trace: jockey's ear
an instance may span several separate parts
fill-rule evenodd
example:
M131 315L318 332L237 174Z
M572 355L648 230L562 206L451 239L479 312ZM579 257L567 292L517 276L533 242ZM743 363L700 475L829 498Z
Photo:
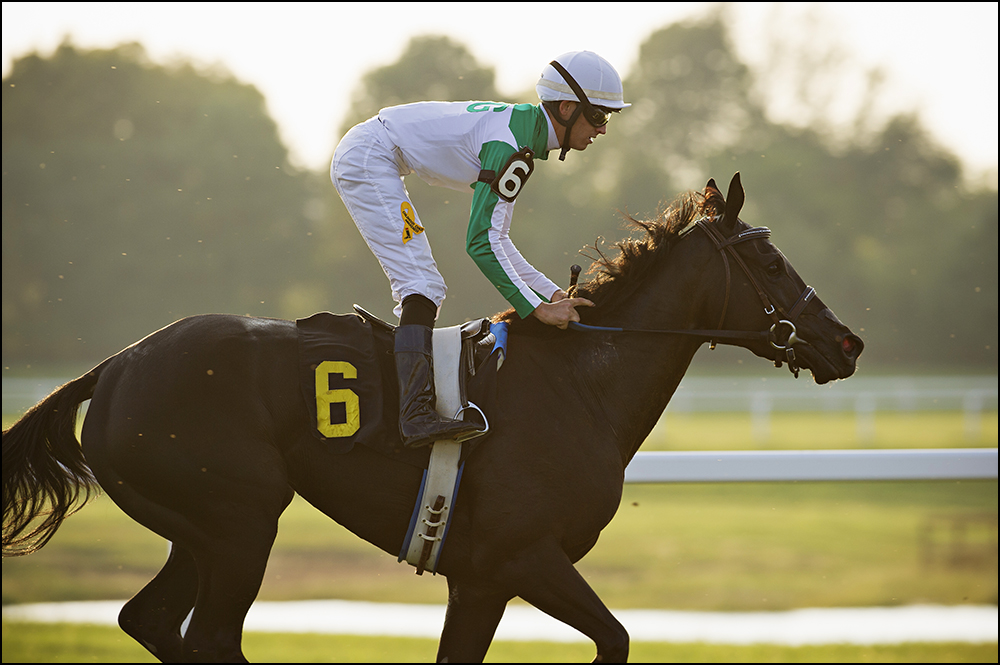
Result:
M745 193L740 180L740 173L736 172L731 181L726 199L726 205L724 217L724 223L728 226L735 226L740 212L745 200Z

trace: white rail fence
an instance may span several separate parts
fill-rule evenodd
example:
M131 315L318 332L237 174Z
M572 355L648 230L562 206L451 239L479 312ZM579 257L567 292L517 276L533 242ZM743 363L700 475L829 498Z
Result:
M752 437L760 443L769 439L771 414L795 412L854 412L858 441L865 442L875 439L875 420L877 412L908 412L949 411L963 413L965 437L970 440L981 438L983 414L998 410L998 382L996 376L960 377L858 377L821 387L788 378L723 378L686 376L667 408L666 414L750 412ZM626 483L904 480L998 479L998 457L997 448L969 448L961 449L926 449L639 452L626 470Z
M657 452L639 452L626 469L625 483L824 481L926 480L998 479L998 450L994 448L963 449L828 450Z
M847 381L820 386L785 379L686 377L668 406L667 414L739 412L751 414L751 432L755 441L763 442L771 438L771 414L795 412L854 412L857 440L870 443L876 437L876 414L880 412L907 413L934 411L962 412L964 421L964 436L971 441L982 435L982 414L998 410L998 380L996 376L952 377L895 377L854 377Z

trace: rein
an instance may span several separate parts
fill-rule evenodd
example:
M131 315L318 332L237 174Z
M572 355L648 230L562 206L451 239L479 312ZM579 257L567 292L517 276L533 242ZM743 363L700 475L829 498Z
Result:
M766 293L760 286L747 265L735 250L734 245L745 241L769 238L771 231L766 227L752 227L726 239L710 222L720 219L720 215L712 218L700 218L678 233L681 238L695 228L701 228L713 242L723 259L726 278L726 288L723 310L716 330L680 330L634 329L588 325L570 321L568 328L585 332L617 332L689 335L708 339L713 350L718 342L732 344L735 340L768 341L777 351L786 351L784 358L796 379L800 370L795 361L794 344L805 342L797 337L794 322L817 293L808 285L797 300L782 318ZM760 298L765 312L774 322L768 331L736 331L722 329L728 309L731 281L729 255L737 263L749 280ZM783 327L789 328L784 345L777 343L777 331ZM775 367L781 367L783 359L774 359Z

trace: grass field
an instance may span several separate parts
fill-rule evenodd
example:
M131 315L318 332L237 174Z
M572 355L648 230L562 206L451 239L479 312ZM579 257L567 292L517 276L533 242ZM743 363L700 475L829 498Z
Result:
M792 608L997 603L997 481L939 482L789 483L628 485L618 514L578 568L609 607L708 610L775 610ZM166 558L166 542L124 516L107 498L100 498L69 520L46 548L31 556L3 561L3 603L128 598L154 575ZM261 593L262 600L339 598L391 602L445 603L447 592L443 578L413 575L413 569L350 534L298 498L285 512ZM775 414L771 420L771 441L764 446L752 439L750 418L721 414L668 417L643 450L864 448L997 446L997 414L984 414L976 441L966 438L968 424L959 413L877 417L876 438L863 446L846 438L857 430L851 414ZM672 644L634 644L633 661L815 662L996 662L997 644L986 645L901 645L890 647L742 647ZM147 654L115 628L49 626L3 623L3 661L57 662L64 660L138 661ZM395 661L432 660L436 647L433 640L247 634L246 653L252 660L295 661ZM560 661L593 658L591 645L499 643L490 651L490 660ZM964 521L970 525L963 534L955 530Z

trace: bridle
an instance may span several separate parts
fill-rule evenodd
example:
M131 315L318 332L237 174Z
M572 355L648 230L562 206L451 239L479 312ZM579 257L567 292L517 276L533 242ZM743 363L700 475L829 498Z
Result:
M779 351L785 351L785 358L793 375L797 378L799 369L795 361L794 345L801 342L797 336L794 322L816 294L815 289L807 285L791 308L781 316L763 288L759 284L740 255L736 252L734 245L744 241L770 238L771 230L766 227L751 227L726 239L705 217L697 221L696 225L703 229L716 246L723 259L726 277L726 288L724 304L718 327L722 328L728 308L731 278L727 253L740 266L757 293L764 307L764 311L774 322L768 333L769 341L772 347ZM783 345L777 343L778 333L783 327L787 327L788 334ZM774 362L776 367L780 367L782 362L780 358Z
M706 217L696 220L678 233L678 237L683 237L696 228L702 229L714 243L723 260L726 279L725 296L717 330L649 330L594 326L571 322L568 326L576 331L637 332L691 335L710 339L710 348L714 349L718 342L733 343L737 340L768 341L775 350L785 352L784 358L779 357L774 360L775 366L780 368L783 362L787 362L791 372L797 379L800 369L796 363L794 344L806 343L797 336L795 321L816 294L815 289L808 285L790 309L786 311L775 306L734 247L741 242L769 238L771 231L766 227L751 227L727 238L711 223L723 217L719 215L711 218ZM735 331L722 329L727 314L731 287L731 273L729 265L729 255L742 270L756 291L762 303L764 311L774 323L767 332ZM788 334L780 344L778 334L787 328Z

